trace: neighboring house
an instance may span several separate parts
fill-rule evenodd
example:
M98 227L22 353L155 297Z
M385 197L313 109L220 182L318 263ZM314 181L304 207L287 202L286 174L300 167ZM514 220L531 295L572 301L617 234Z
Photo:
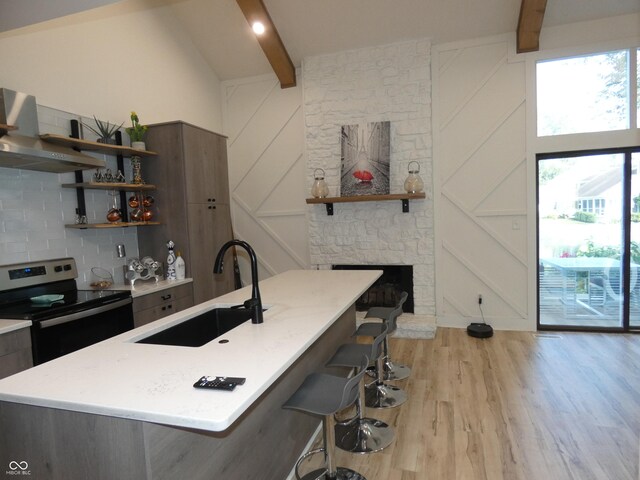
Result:
M572 217L576 211L580 211L595 214L599 223L606 223L619 222L622 215L622 176L621 167L609 168L599 173L583 172L583 177L577 177L580 173L572 169L562 173L546 184L540 186L540 217L561 216ZM632 182L632 199L640 195L640 182ZM638 212L638 205L632 201L632 212ZM635 167L633 175L638 171Z
M576 193L575 210L595 214L601 222L607 223L620 218L621 212L621 202L620 202L622 186L620 168L613 168L602 173L585 178L578 186Z

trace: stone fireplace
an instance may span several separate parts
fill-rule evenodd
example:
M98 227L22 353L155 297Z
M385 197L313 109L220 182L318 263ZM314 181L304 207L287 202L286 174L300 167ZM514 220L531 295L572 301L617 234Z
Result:
M333 265L333 269L338 270L382 270L383 274L356 302L356 311L367 311L374 306L391 307L396 306L403 291L407 292L408 296L403 306L403 313L414 313L413 288L413 266L391 265Z
M309 239L311 264L320 269L331 269L335 265L386 266L412 266L412 297L415 316L435 316L435 276L432 190L431 81L430 71L431 45L429 40L425 39L307 58L303 62L305 135L307 162L307 193L311 189L314 168L324 168L331 196L340 196L341 150L340 142L341 126L382 121L390 121L390 193L402 193L410 161L417 161L420 165L420 174L425 182L426 199L410 201L409 212L403 213L400 201L378 201L334 204L334 215L327 215L324 205L311 205L308 210Z

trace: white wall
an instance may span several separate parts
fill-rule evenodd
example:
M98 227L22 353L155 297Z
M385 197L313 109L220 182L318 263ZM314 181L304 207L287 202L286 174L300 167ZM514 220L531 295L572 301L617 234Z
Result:
M527 206L526 187L527 183L526 154L525 64L523 56L515 56L513 35L438 46L434 53L434 163L436 190L437 299L439 324L462 326L479 317L478 294L482 294L485 318L497 328L528 329L527 318Z
M41 133L70 134L69 118L93 116L117 123L128 120L130 110L136 110L144 124L179 119L217 131L222 129L222 114L220 106L220 82L192 45L187 35L172 18L168 9L140 10L140 2L134 1L95 10L0 35L0 86L35 95L38 103ZM64 223L73 223L76 204L75 190L61 188L60 184L73 182L73 174L56 174L0 168L0 264L65 256L75 257L79 267L79 283L84 286L91 281L90 267L97 266L111 270L118 282L123 280L121 266L124 262L115 258L115 244L126 244L128 256L137 256L137 229L81 230L64 229ZM89 222L102 222L108 209L109 197L105 191L85 190ZM145 168L153 168L153 160L143 160L143 178ZM115 170L115 159L107 157L109 167ZM85 179L89 179L91 172L85 172Z
M172 15L169 7L142 10L135 8L139 2L129 1L0 34L0 86L35 95L38 104L91 117L92 115L118 123L125 121L128 125L130 111L135 109L143 123L182 120L216 131L222 130L220 94L220 82L193 45L187 34Z
M228 149L232 218L236 237L248 241L256 251L259 261L261 278L292 269L309 268L309 257L305 199L306 195L304 146L301 86L282 90L274 74L223 83L224 121L224 132L228 137ZM250 278L246 263L241 263L243 280Z

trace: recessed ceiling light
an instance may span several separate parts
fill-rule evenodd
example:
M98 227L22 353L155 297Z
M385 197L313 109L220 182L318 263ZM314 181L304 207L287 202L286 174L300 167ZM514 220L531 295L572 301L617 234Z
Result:
M265 31L265 26L260 22L257 21L252 24L252 28L255 34L260 35L264 33Z

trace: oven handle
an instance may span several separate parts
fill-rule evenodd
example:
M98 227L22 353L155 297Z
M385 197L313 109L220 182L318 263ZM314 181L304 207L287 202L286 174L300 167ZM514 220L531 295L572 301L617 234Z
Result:
M132 303L132 299L130 296L129 298L95 308L93 308L79 312L39 322L41 328L45 328L77 320L118 308L125 305Z

